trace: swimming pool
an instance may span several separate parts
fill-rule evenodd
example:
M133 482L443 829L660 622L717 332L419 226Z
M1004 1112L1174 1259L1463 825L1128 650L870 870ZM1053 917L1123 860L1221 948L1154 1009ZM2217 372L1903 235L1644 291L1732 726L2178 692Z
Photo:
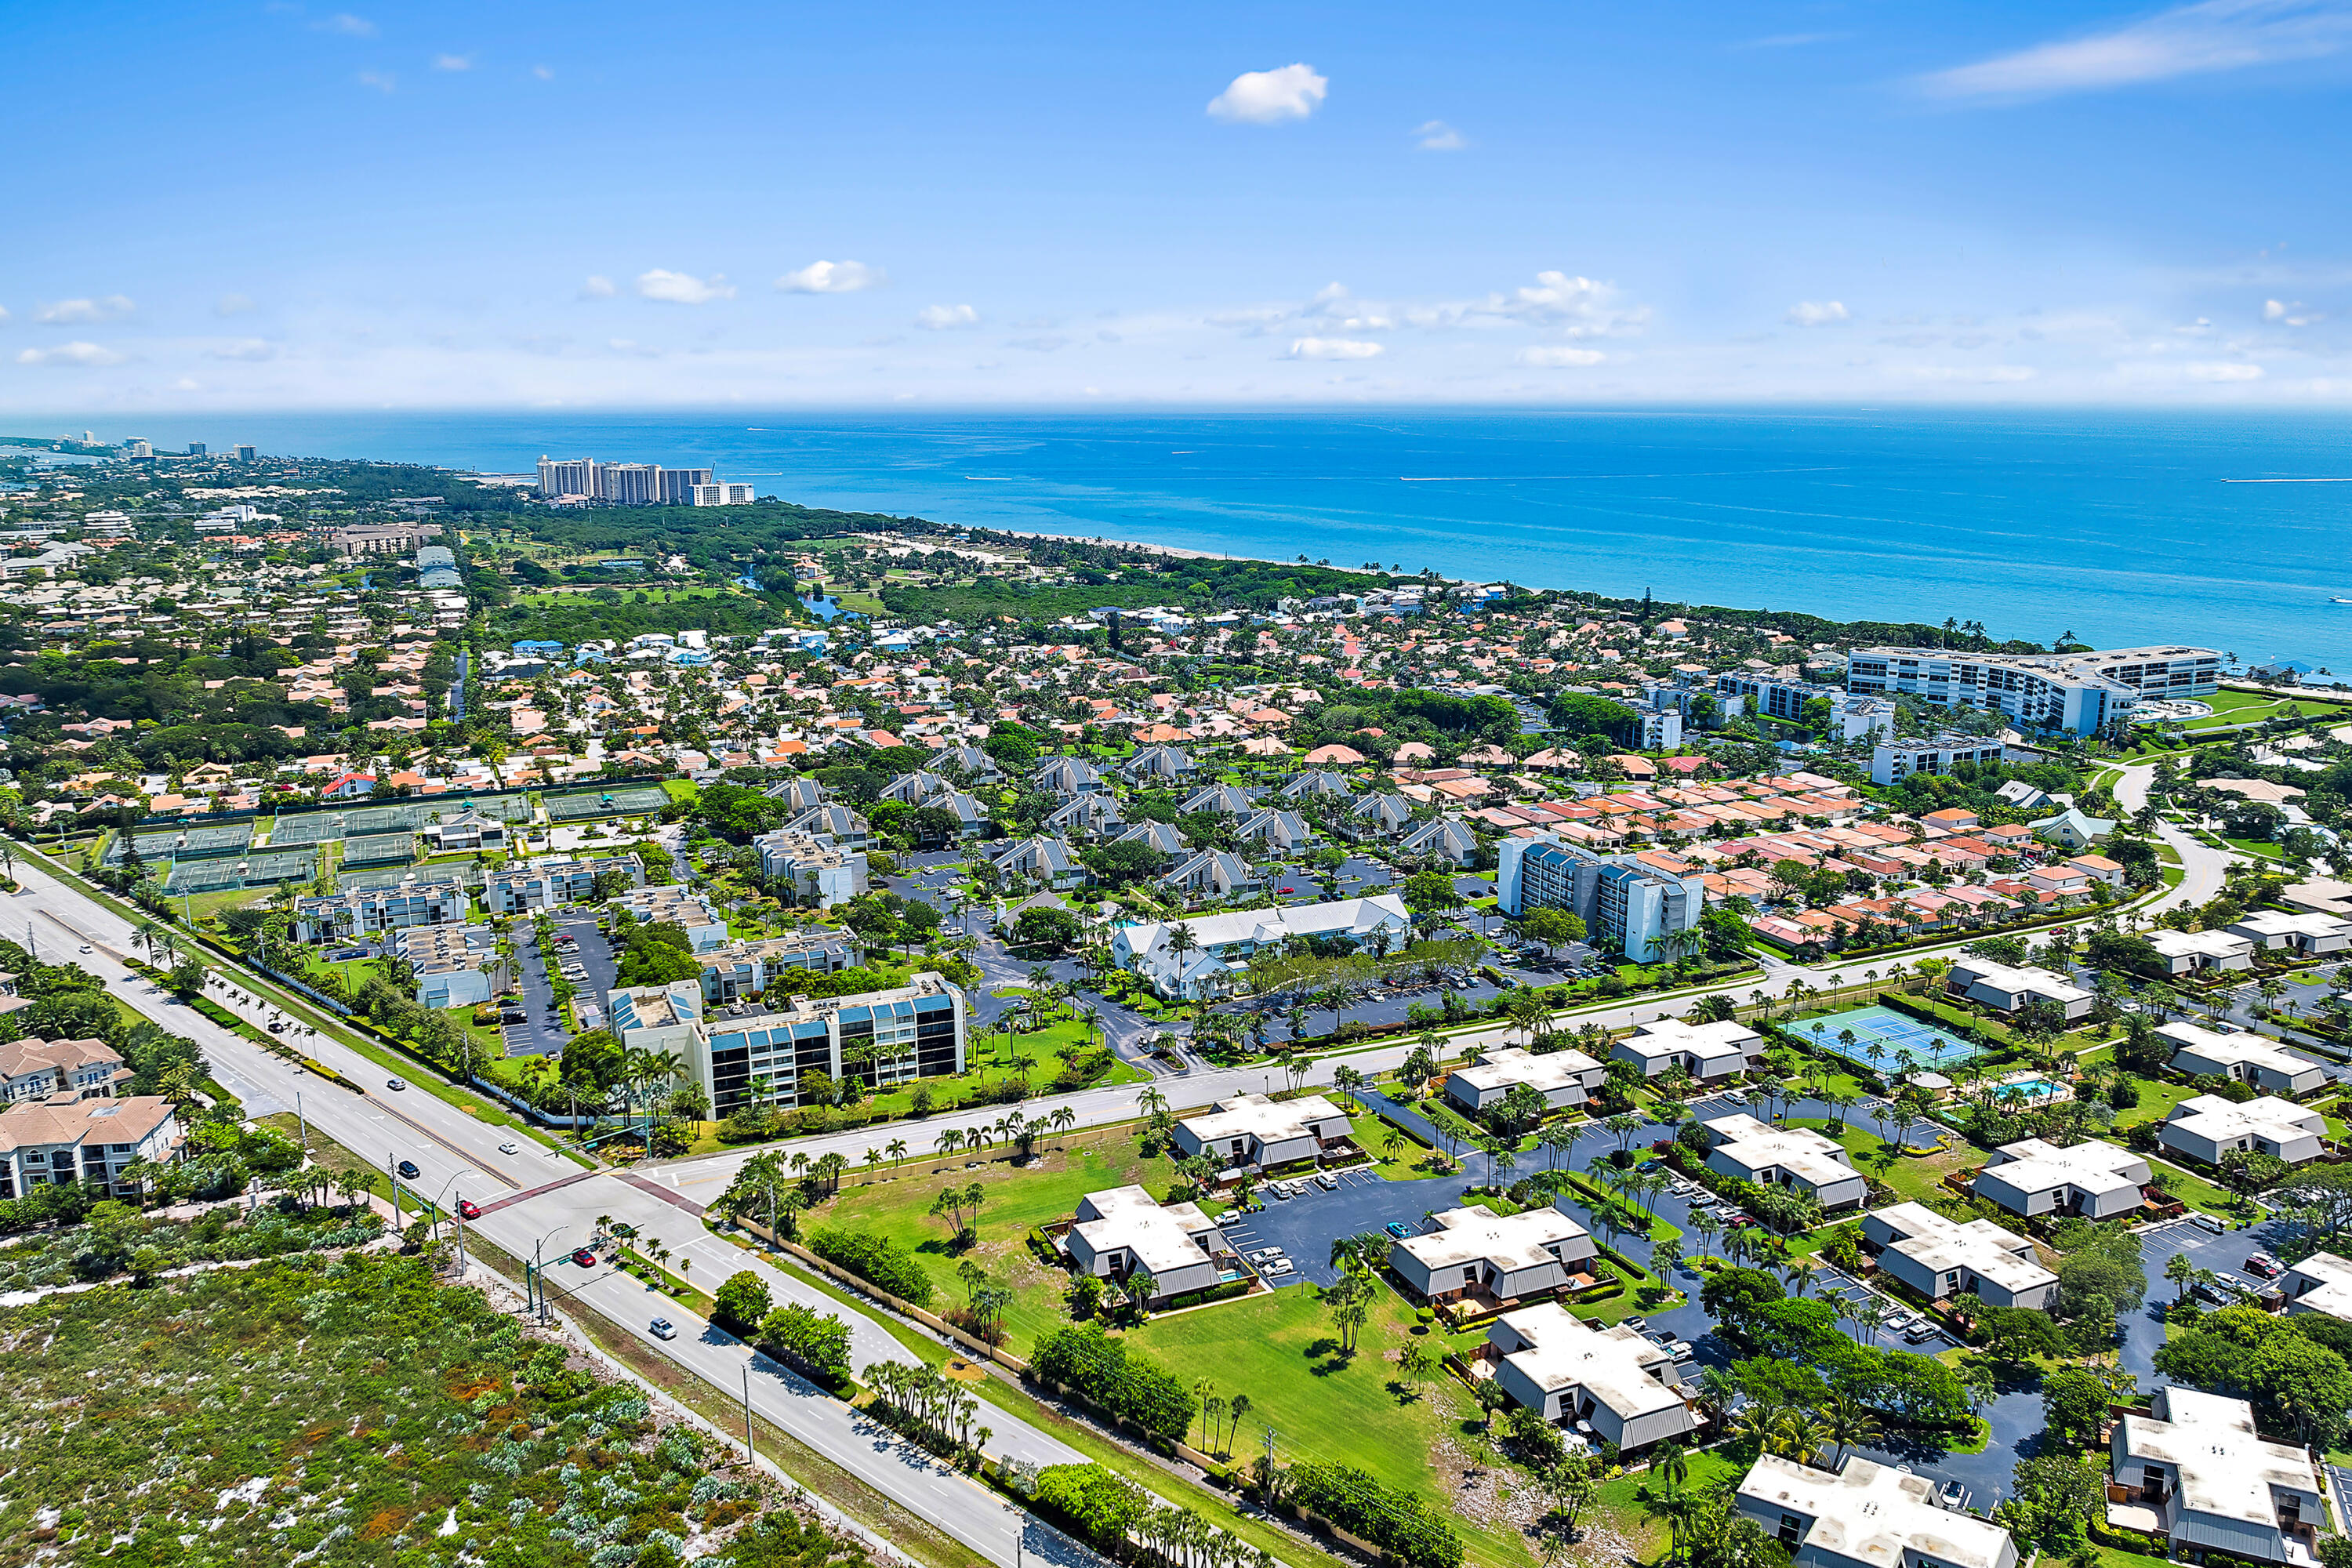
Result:
M2057 1098L2064 1091L2063 1087L2046 1079L2036 1079L2018 1080L1996 1086L1992 1092L1998 1100L2020 1099L2027 1100L2040 1100Z

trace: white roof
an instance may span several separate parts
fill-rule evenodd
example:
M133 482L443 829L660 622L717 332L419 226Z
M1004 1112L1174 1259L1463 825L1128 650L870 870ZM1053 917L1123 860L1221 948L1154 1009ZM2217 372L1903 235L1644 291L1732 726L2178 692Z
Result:
M1640 1415L1684 1406L1682 1396L1652 1374L1650 1368L1672 1364L1672 1353L1622 1324L1600 1331L1577 1319L1555 1302L1507 1312L1496 1321L1528 1343L1503 1358L1548 1394L1580 1387L1629 1425Z
M2181 1510L2275 1530L2278 1521L2272 1487L2319 1495L2319 1481L2305 1450L2259 1438L2250 1403L2173 1385L2158 1388L2151 1398L2157 1416L2126 1415L2123 1419L2126 1458L2144 1463L2151 1459L2172 1466L2179 1474Z
M1968 957L1955 961L1954 973L1974 978L1997 990L2014 994L2023 994L2063 1003L2088 998L2091 994L2054 973L2037 967L2006 965L1980 958Z
M1250 1135L1269 1144L1309 1134L1309 1124L1336 1120L1345 1121L1344 1113L1320 1095L1277 1102L1263 1095L1244 1094L1219 1101L1213 1112L1181 1119L1180 1124L1203 1142Z
M1907 1553L1957 1568L1998 1568L2015 1553L2008 1532L1997 1525L1935 1506L1933 1482L1924 1476L1902 1472L1857 1457L1849 1458L1841 1473L1817 1469L1775 1455L1760 1455L1738 1489L1741 1498L1808 1516L1815 1521L1803 1542L1808 1549L1884 1568L1901 1568Z
M1928 1270L1938 1273L1961 1268L2000 1285L2013 1294L2053 1285L2057 1277L2036 1261L2032 1241L1984 1218L1960 1224L1913 1201L1874 1211L1871 1215L1897 1234L1888 1247Z
M2301 933L2317 936L2329 936L2343 932L2348 924L2345 920L2329 914L2307 911L2290 912L2271 910L2253 910L2246 913L2232 924L2234 928L2244 928L2270 936Z
M1097 1254L1120 1247L1128 1249L1155 1276L1210 1261L1208 1252L1192 1238L1218 1227L1192 1203L1160 1205L1140 1184L1087 1194L1079 1208L1082 1215L1090 1211L1098 1217L1081 1220L1072 1226Z
M1636 1026L1635 1034L1622 1044L1627 1048L1649 1058L1676 1052L1686 1052L1702 1057L1716 1057L1736 1050L1744 1051L1761 1042L1759 1034L1733 1019L1697 1024L1673 1018L1663 1018Z
M2139 1185L2146 1182L2147 1163L2137 1154L2095 1139L2063 1149L2038 1139L2029 1139L2000 1147L1996 1152L2005 1158L1989 1163L1988 1172L1997 1172L2003 1182L2029 1193L2069 1184L2093 1194L2103 1194Z
M1383 894L1375 897L1200 916L1175 922L1145 922L1127 932L1129 948L1139 954L1163 951L1168 935L1178 924L1188 928L1200 949L1218 949L1243 943L1271 944L1297 936L1363 935L1381 927L1408 925L1411 919L1399 894Z
M2146 933L2146 938L2158 953L2168 958L2203 954L2218 958L2242 956L2252 953L2252 939L2221 931L2203 931L2186 932L2160 929Z
M2217 1143L2247 1135L2258 1135L2273 1142L2284 1143L2305 1136L2325 1135L2326 1121L2321 1113L2276 1096L2265 1096L2240 1104L2215 1095L2199 1095L2180 1101L2166 1121Z
M1716 1150L1752 1172L1773 1166L1787 1171L1816 1187L1858 1178L1859 1173L1842 1159L1842 1146L1818 1131L1774 1127L1742 1112L1702 1123L1717 1139Z
M2314 1287L2291 1295L2291 1300L2332 1316L2352 1319L2352 1261L2333 1254L2324 1252L2312 1255L2287 1269L2283 1283L2292 1287L2301 1280L2316 1281Z
M2183 1047L2191 1047L2204 1058L2223 1064L2242 1062L2273 1069L2291 1078L2324 1069L2316 1062L2290 1054L2272 1039L2250 1033L2222 1034L2186 1021L2176 1021L2160 1026L2156 1032Z
M1484 1050L1475 1065L1456 1068L1453 1074L1482 1091L1524 1084L1545 1092L1581 1082L1582 1074L1601 1070L1601 1064L1584 1053L1572 1048L1539 1055L1518 1047Z
M1497 1216L1482 1205L1437 1213L1429 1216L1438 1230L1398 1240L1396 1246L1432 1270L1484 1260L1504 1273L1555 1260L1551 1247L1589 1235L1582 1226L1552 1207L1533 1208L1513 1215Z

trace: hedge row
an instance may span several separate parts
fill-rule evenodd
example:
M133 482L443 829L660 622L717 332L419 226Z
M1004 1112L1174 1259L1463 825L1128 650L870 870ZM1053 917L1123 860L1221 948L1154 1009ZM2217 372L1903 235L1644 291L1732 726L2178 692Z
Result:
M814 1253L913 1306L929 1309L934 1297L931 1279L912 1254L894 1241L868 1231L825 1227L810 1231L805 1243Z

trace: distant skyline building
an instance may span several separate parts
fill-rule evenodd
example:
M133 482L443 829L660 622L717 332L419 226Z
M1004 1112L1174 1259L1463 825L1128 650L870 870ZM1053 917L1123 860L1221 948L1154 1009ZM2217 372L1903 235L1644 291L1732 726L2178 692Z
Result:
M538 464L538 490L542 499L583 499L634 505L667 504L675 505L731 504L725 500L698 500L698 492L713 486L714 473L710 468L673 468L640 463L607 463L590 458L558 460L542 456ZM725 487L748 491L749 486Z
M754 488L751 484L736 482L710 482L707 480L693 485L689 502L697 507L740 505L751 504L754 499Z
M1943 707L1969 706L1999 712L2024 724L2090 736L2129 719L2141 701L2208 698L2217 689L2224 655L2213 649L2192 647L2152 647L2042 655L1980 654L1912 647L1882 647L1854 650L1848 658L1849 691L1912 696Z
M239 444L235 448L236 460L247 463L257 461L257 452L256 446L249 444Z

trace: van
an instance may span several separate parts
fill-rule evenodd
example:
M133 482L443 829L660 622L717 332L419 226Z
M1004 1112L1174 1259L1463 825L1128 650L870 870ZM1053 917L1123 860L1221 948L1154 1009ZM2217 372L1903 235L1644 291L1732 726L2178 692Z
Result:
M2219 1218L2203 1213L2193 1213L2190 1216L2190 1223L2197 1227L2217 1236L2225 1234L2227 1227Z

